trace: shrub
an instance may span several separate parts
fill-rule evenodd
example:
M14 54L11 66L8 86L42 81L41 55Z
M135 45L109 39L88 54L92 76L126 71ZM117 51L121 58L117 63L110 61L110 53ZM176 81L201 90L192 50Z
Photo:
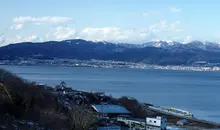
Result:
M93 112L88 109L86 109L78 106L76 107L71 110L70 109L69 116L69 121L70 129L73 130L88 130L92 125L95 121L95 118Z
M29 82L14 74L2 69L0 69L0 84L2 84L0 91L1 96L2 104L4 104L2 109L4 109L4 113L8 113L19 117L26 113L26 112L35 110L36 109L42 109L46 108L48 109L52 109L56 108L57 104L54 96L43 88L39 87L37 87L36 83Z
M131 99L127 97L123 97L119 98L119 100L120 104L126 108L127 109L134 114L135 117L141 118L145 118L146 116L146 111L142 109L141 105L139 103L136 99Z

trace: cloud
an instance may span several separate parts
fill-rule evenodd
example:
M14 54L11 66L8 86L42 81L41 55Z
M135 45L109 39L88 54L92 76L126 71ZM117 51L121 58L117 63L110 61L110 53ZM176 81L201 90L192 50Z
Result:
M181 30L177 28L179 27L178 26L180 23L180 21L177 21L169 23L169 22L165 20L161 20L160 22L153 24L149 26L149 31L154 33L169 32L175 32L177 30Z
M81 37L88 40L98 40L117 41L138 41L149 40L153 40L158 39L159 34L165 32L167 33L168 31L171 32L175 32L176 28L177 27L171 27L171 23L170 25L167 21L162 21L158 23L157 23L146 28L129 29L125 29L114 27L96 28L86 28L80 33L80 37Z
M173 13L179 13L183 10L181 8L171 7L167 8L164 8L156 10L152 10L143 12L142 13L141 12L142 16L146 17L151 16L153 16L165 13L168 11L172 12Z
M32 42L36 40L37 38L37 36L35 35L30 35L32 36L24 37L23 40L27 42Z
M28 41L32 41L37 42L35 41L53 40L57 40L74 39L78 38L88 40L93 40L91 41L97 40L102 41L123 42L137 42L150 41L159 39L164 40L171 40L175 33L179 32L184 31L182 28L178 28L181 23L180 21L176 21L170 22L165 20L161 20L156 23L143 28L130 28L108 27L90 27L84 28L80 30L78 29L77 31L74 27L57 26L53 28L49 31L43 36L32 35L28 36L16 36L5 39L7 43L14 43ZM182 37L182 39L186 41L190 39L190 37ZM37 22L36 22L32 24L39 23Z
M155 38L153 34L148 32L148 30L144 28L142 30L141 28L137 29L125 29L114 27L105 27L103 28L86 28L82 30L79 34L81 38L88 40L108 41L121 42L128 42L139 41L148 39Z
M19 16L21 17L15 17L13 20L13 22L18 23L33 22L38 23L36 22L41 22L56 23L64 23L68 22L72 20L72 18L66 17L56 17L58 16L52 17L51 16L45 17L33 17L29 16L25 17Z
M23 24L15 24L11 26L10 29L13 30L18 30L23 28Z
M53 39L54 38L58 40L65 39L69 38L74 37L75 33L76 35L76 30L73 28L71 28L59 26L57 27L54 29L53 29L48 33L47 33L46 37L50 39L52 38Z
M171 7L170 6L170 11L174 13L179 13L183 10L181 8Z
M153 24L149 26L149 30L150 32L157 33L162 31L166 31L168 27L167 21L165 20L161 20L160 22Z
M193 39L193 37L191 36L186 36L184 39L184 43L188 43L192 41Z
M40 38L39 37L35 35L25 36L16 35L16 36L7 37L3 38L0 39L0 41L4 40L4 43L0 44L0 46L4 46L5 45L17 43L24 42L34 42L39 41Z
M171 23L165 20L163 20L159 22L149 26L145 28L132 28L128 29L116 27L108 27L94 28L88 27L78 31L74 28L59 26L53 29L46 34L46 39L51 40L55 40L53 39L59 40L79 38L87 40L108 41L117 41L121 42L125 41L129 42L132 41L136 41L153 40L158 39L161 37L165 38L164 37L168 36L168 35L182 30L177 27L180 23L180 21L171 22Z
M83 29L80 33L81 37L83 37L90 40L95 40L93 39L98 40L124 40L128 38L129 34L130 32L131 34L130 30L123 30L119 28L113 27L105 27L103 28L87 28Z

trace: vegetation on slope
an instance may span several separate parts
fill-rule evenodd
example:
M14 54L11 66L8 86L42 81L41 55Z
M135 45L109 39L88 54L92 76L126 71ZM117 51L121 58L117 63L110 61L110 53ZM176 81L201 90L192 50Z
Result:
M41 129L66 130L87 130L92 123L91 116L91 112L86 109L81 109L82 106L77 106L70 110L66 108L61 104L58 101L57 97L47 90L43 88L37 86L35 83L27 81L7 71L0 69L0 124L0 128L9 129L15 129L16 126L22 129L36 129L43 128ZM80 118L82 120L75 120ZM39 128L32 128L37 127Z

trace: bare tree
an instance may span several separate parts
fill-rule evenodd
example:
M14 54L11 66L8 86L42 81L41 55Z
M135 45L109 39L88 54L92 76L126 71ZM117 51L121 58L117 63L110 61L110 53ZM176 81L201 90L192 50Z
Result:
M0 87L2 87L6 93L8 97L9 97L11 101L13 101L11 96L6 86L1 83L0 82Z
M95 118L93 112L87 109L85 109L81 107L78 106L76 107L71 110L70 111L70 115L69 119L70 127L71 130L88 130L95 121Z
M62 88L66 88L67 84L66 86L66 82L62 81L60 84L61 89Z
M142 108L140 104L136 99L132 99L127 97L122 97L118 99L119 103L131 112L133 112L131 113L135 115L133 116L140 118L144 118L146 117L145 114L142 113L146 113L144 109Z
M2 87L7 95L10 99L12 101L13 101L11 96L9 92L7 87L3 84L4 78L5 77L11 73L8 73L7 71L0 69L0 76L1 74L0 78L1 76L0 83L0 89Z

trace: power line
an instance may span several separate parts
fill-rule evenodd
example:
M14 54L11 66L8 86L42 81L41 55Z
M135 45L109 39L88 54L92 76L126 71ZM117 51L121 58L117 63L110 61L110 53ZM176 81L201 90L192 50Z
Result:
M9 26L8 26L4 32L0 34L0 37L4 35L12 25L11 25Z
M11 25L9 26L8 26L4 32L0 34L0 38L5 34L12 25ZM5 40L4 38L1 42L0 40L0 45L4 43L5 41Z

